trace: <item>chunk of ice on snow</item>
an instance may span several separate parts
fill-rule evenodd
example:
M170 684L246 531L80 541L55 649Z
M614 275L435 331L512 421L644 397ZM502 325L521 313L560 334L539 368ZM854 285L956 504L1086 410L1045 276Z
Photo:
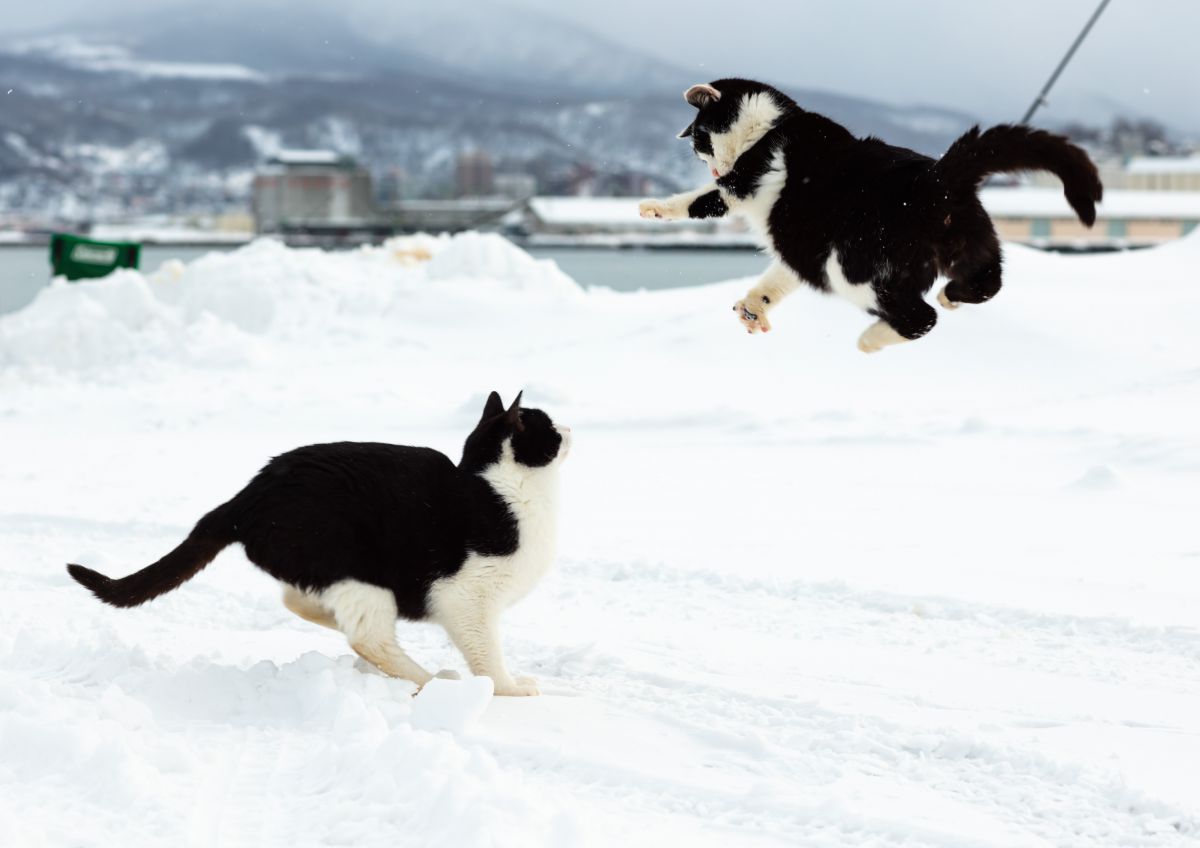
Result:
M412 725L416 728L431 730L447 730L457 733L467 729L480 717L493 696L494 688L492 679L488 677L468 677L461 680L435 678L427 683L414 699L411 716Z

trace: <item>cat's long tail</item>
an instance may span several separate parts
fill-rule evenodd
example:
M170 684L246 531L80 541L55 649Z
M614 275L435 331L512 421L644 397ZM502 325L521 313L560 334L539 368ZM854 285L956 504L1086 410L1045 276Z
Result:
M976 190L987 175L998 173L1041 170L1053 173L1063 182L1066 199L1084 224L1092 227L1096 216L1095 204L1102 199L1103 188L1096 168L1085 151L1062 136L1020 125L996 125L982 133L977 125L955 141L934 167L945 186L952 190L967 187L972 191Z
M193 577L215 558L219 552L234 541L233 525L229 517L230 504L224 504L204 516L181 544L156 562L135 573L119 579L113 579L77 564L68 564L67 569L72 577L102 601L117 607L131 607L139 605L174 589Z

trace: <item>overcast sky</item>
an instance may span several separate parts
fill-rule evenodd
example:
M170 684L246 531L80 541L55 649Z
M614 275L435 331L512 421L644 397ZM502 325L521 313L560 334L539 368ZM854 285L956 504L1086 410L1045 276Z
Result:
M544 9L580 22L616 40L671 59L707 79L726 75L759 76L782 82L897 102L948 105L985 116L1019 118L1097 5L1099 0L731 0L719 3L696 0L607 0L603 3L565 3L560 0L514 0L524 6ZM1055 88L1062 107L1082 108L1078 100L1096 95L1192 129L1200 129L1200 0L1113 0Z
M991 119L1018 119L1099 0L701 0L606 0L602 3L555 0L507 0L511 3L582 24L609 38L695 71L698 81L733 75L763 78L786 85L812 87L899 103L946 105ZM1052 94L1050 110L1063 118L1094 112L1101 97L1131 112L1151 116L1185 129L1200 130L1200 0L1114 0ZM9 3L0 18L0 32L59 22L83 10L96 15L94 0L44 0L36 4ZM145 7L149 0L109 0L103 8ZM467 14L473 2L457 1Z

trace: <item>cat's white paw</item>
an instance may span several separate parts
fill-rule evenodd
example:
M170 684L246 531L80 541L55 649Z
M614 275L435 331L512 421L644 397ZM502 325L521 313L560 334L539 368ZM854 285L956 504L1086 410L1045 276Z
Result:
M883 345L868 337L868 334L864 333L859 337L857 344L858 349L865 353L874 353L883 349Z
M528 675L517 675L514 679L517 684L533 686L535 687L539 684L536 678Z
M868 327L861 335L858 341L858 349L866 353L872 353L880 351L885 347L906 342L911 340L902 336L889 324L885 321L880 320Z
M648 199L639 202L639 213L642 218L659 219L669 219L673 217L669 208L665 202L658 200Z
M435 677L440 679L457 680L461 679L461 676L459 672L451 669L442 669L436 673Z
M516 678L512 683L502 684L496 684L494 694L498 696L514 696L518 697L529 696L536 696L540 695L540 691L535 681L528 677Z
M734 304L733 308L739 320L748 333L752 334L756 332L770 332L771 326L766 314L767 307L760 296L748 295Z
M938 301L946 310L955 310L962 304L950 300L946 293L946 287L943 287L939 292L937 296Z

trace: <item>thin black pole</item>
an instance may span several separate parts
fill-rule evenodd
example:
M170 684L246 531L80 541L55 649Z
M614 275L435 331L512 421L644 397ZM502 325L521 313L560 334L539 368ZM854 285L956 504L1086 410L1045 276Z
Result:
M1021 120L1020 124L1027 124L1038 108L1046 103L1045 98L1060 75L1111 0L1101 0L1099 5L1038 95L1030 106Z

